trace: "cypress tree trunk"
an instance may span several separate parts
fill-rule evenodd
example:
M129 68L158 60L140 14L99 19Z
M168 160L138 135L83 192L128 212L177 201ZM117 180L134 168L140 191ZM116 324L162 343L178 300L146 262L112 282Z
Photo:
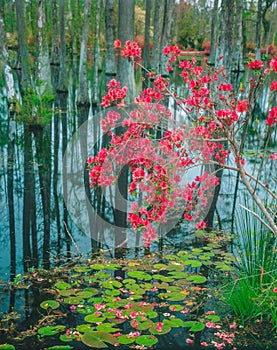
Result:
M57 4L57 0L51 0L51 18L52 30L51 55L50 61L52 65L58 65L59 63L59 40L58 21Z
M154 29L153 42L152 61L152 65L155 72L158 73L160 72L160 62L162 46L161 46L162 41L163 27L164 16L165 6L165 0L155 0L154 19Z
M143 60L143 65L146 69L150 69L151 68L150 59L150 22L151 16L152 0L146 0L145 5L146 10L145 15L145 30L144 41ZM149 87L148 86L148 78L146 73L144 69L142 73L144 78L143 83L143 88Z
M258 60L262 59L261 58L260 50L261 44L261 26L262 8L262 0L258 0L258 6L256 18L256 27L255 46L255 58Z
M105 18L105 50L106 48L105 55L105 69L106 85L111 79L115 78L116 74L116 59L114 47L115 33L115 27L113 19L114 17L114 11L115 1L113 0L106 0L105 5L105 14L104 12Z
M216 30L217 26L218 8L218 0L215 0L214 2L212 14L211 31L211 38L210 36L211 43L210 54L208 62L209 65L214 66L215 64L216 46Z

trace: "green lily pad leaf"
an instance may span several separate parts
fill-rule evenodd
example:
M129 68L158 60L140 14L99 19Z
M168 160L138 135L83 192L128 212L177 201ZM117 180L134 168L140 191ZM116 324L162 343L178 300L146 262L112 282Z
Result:
M169 308L171 311L178 311L176 312L181 311L184 309L184 306L177 304L173 304L175 305L170 305Z
M181 301L185 299L186 297L186 295L175 292L171 293L169 293L168 296L168 300L173 301Z
M202 322L195 322L191 328L188 330L191 332L196 332L201 331L205 328L205 324Z
M184 327L184 321L178 318L171 318L169 319L165 319L164 322L165 325L168 325L173 328Z
M160 333L160 335L169 333L171 330L171 326L167 324L163 324L160 330L158 327L158 323L155 323L149 330L151 334L159 335Z
M94 270L103 270L105 269L107 265L95 263L95 264L90 265L90 268Z
M169 283L174 281L174 278L158 274L156 274L152 276L154 277L152 278L165 282L169 282Z
M212 314L210 315L204 315L206 316L204 317L212 322L218 322L220 321L220 317L217 315Z
M175 279L178 279L185 278L189 275L185 272L177 271L171 271L173 272L169 272L169 273L171 276L172 277Z
M102 284L103 287L106 288L112 289L113 288L118 288L122 287L122 283L118 282L120 281L114 280L107 280L109 281L104 281Z
M99 297L93 297L95 298L91 298L86 302L94 304L99 304L103 302L103 298Z
M114 328L113 325L115 324L109 323L104 323L100 325L99 325L96 327L97 331L102 331L110 333L116 332L120 330L119 328Z
M168 271L181 271L179 272L183 271L184 267L183 263L175 262L177 263L169 263L168 267Z
M134 342L136 338L135 337L131 337L127 335L122 335L118 337L117 336L118 343L126 345L130 344Z
M50 308L50 309L54 310L58 308L60 305L60 303L58 301L54 300L46 300L41 303L40 302L40 307L46 310Z
M62 290L67 289L71 289L72 287L71 285L65 282L59 282L55 284L55 287L58 289Z
M105 294L106 294L110 296L116 296L120 295L120 291L116 289L107 289L105 290Z
M68 304L73 305L83 304L84 298L79 296L71 296L66 298L65 297L64 302Z
M168 266L164 264L160 263L155 264L153 265L153 269L158 270L167 270L168 268Z
M125 279L123 281L124 284L133 284L137 282L133 279L129 278Z
M137 338L136 338L135 342L139 345L150 346L152 346L158 342L158 339L153 335L142 335Z
M38 329L38 334L42 336L51 336L59 333L65 330L65 326L59 325L56 326L45 326Z
M59 292L59 295L66 297L71 296L73 293L75 296L76 292L76 289L65 289L57 291Z
M95 277L100 281L104 281L103 280L111 277L111 273L107 273L104 271L97 271L99 272L95 273Z
M220 264L222 265L216 265L216 268L221 270L222 271L232 271L233 269L233 267L229 265L225 264Z
M9 344L2 344L1 346L0 344L0 349L3 350L16 350L16 349L13 345Z
M154 318L158 317L158 313L155 311L151 311L146 313L146 317L151 318L149 319Z
M90 315L85 316L84 320L87 322L92 323L98 323L102 322L107 318L104 316L98 316L94 314L90 314Z
M55 345L57 346L52 346L47 349L48 350L69 350L73 349L73 347L68 345Z
M193 283L202 284L200 283L205 283L207 279L206 278L205 276L195 275L191 276L187 278L188 281L192 281Z
M110 263L104 267L107 269L112 270L116 270L122 267L120 266L122 265L115 263Z
M136 278L139 280L144 280L148 281L152 279L152 276L145 272L141 271L128 271L128 273L129 277Z
M88 299L92 297L93 295L93 293L89 291L81 291L77 293L76 296L76 297L84 299Z
M186 260L182 263L187 266L187 265L191 265L191 267L199 267L203 264L199 261L197 260L187 259L189 260Z
M143 302L136 302L134 303L133 304L133 305L131 309L128 309L134 311L148 312L152 311L154 307L152 304L148 304Z
M203 249L199 248L193 248L192 250L193 254L198 255L202 253L203 251Z
M60 335L59 339L63 342L70 342L76 338L74 334L68 334L70 335L65 334L61 334L63 335Z
M88 332L93 330L93 327L91 325L87 324L80 324L82 325L78 325L76 328L76 329L78 332L83 333Z
M170 254L168 254L163 257L168 260L173 260L174 261L178 260L178 257L176 255Z
M80 314L81 314L85 315L94 313L97 310L94 307L90 306L85 306L83 307L77 307L75 311L79 313Z
M130 323L132 327L136 328L136 329L141 331L145 330L149 328L153 325L153 322L150 320L149 320L138 322L136 320L132 320Z
M82 335L81 340L84 344L90 347L95 348L105 348L109 347L106 344L106 343L114 345L117 341L117 339L112 335L106 332L94 331L90 332L87 332Z
M74 271L84 273L90 272L91 270L91 268L87 266L76 266L75 268L74 266Z
M205 324L203 322L191 321L186 321L183 323L183 327L190 327L189 331L190 331L194 332L201 331L205 328Z
M154 286L159 289L167 289L169 285L167 282L161 282L161 283L156 281L153 283L153 287Z

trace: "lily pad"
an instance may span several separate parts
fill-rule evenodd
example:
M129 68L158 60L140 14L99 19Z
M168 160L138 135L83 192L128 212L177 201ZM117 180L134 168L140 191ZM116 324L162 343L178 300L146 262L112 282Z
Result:
M141 271L128 271L129 278L130 277L131 277L135 278L139 280L144 280L148 281L152 279L152 276L145 272Z
M118 282L120 281L114 280L107 280L109 281L104 281L102 284L103 287L106 288L112 289L113 288L118 288L122 287L122 283Z
M69 283L63 282L59 282L55 284L55 287L58 289L62 290L67 289L71 289L72 287Z
M92 323L98 323L102 322L107 318L104 316L99 316L94 314L90 314L90 315L85 316L84 320L87 322Z
M109 347L106 344L106 343L114 345L117 341L117 339L112 335L110 333L97 331L91 331L93 332L88 332L84 333L81 337L81 341L86 345L93 348L105 348Z
M186 260L182 263L185 265L191 265L191 267L199 267L203 264L199 261L197 260L187 259L189 260Z
M189 330L189 331L194 332L201 331L205 328L205 324L203 322L191 321L187 321L183 323L183 327L190 327Z
M46 310L50 308L50 309L54 310L58 308L59 308L60 304L58 301L54 300L46 300L41 303L40 302L40 307Z
M179 318L176 317L176 318L165 319L164 322L165 325L169 325L169 326L174 328L183 327L184 325L184 321Z
M66 326L58 325L56 326L45 326L38 329L38 334L42 336L52 336L61 332L64 331L65 327Z
M73 349L73 347L69 345L54 345L56 346L52 346L47 349L48 350L69 350ZM0 348L1 350L1 346Z
M192 281L193 283L200 284L205 283L207 280L208 279L204 276L198 275L192 275L194 276L190 276L186 279L189 281Z
M91 268L87 266L76 266L75 268L74 266L74 271L84 273L90 272L91 270Z
M70 335L65 334L61 334L63 335L60 335L59 339L63 342L70 342L74 340L76 338L74 334L68 334Z
M220 317L218 315L212 314L210 315L206 315L205 318L212 322L218 322L220 321Z
M118 343L126 345L130 344L134 342L136 338L135 337L131 337L127 335L122 335L118 337L117 336Z
M66 298L65 297L64 302L68 304L73 305L83 304L84 298L79 296L71 296Z
M169 273L171 276L172 277L175 279L178 279L185 278L189 275L185 272L177 271L171 271L173 272L169 272Z
M135 341L138 345L151 346L152 346L158 342L158 339L153 335L144 335L137 337Z
M83 333L88 332L93 330L93 327L91 325L87 324L80 324L82 325L78 325L76 328L76 329L78 332Z
M3 350L16 350L16 349L13 345L9 344L2 344L1 346L0 344L0 349Z
M159 280L163 282L167 282L169 283L174 281L174 278L172 277L170 277L158 274L157 274L153 275L153 277L154 279Z
M148 329L152 326L153 326L153 321L149 320L144 321L140 322L135 321L137 320L132 320L130 323L132 327L136 328L138 330L142 331ZM138 326L135 326L136 325Z
M169 308L171 311L182 311L184 308L184 306L177 304L173 304L175 305L170 305Z
M149 332L153 334L157 335L161 334L160 335L169 333L171 330L171 326L167 324L163 324L161 328L159 330L158 325L158 323L155 323L149 330Z
M100 325L99 325L96 327L97 331L102 331L110 333L116 332L120 330L119 328L114 328L113 325L115 324L109 323L104 323Z

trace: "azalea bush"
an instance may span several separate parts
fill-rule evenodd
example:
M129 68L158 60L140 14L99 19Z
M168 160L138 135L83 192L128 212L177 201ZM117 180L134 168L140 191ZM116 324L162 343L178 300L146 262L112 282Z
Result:
M102 98L102 108L115 107L111 110L107 109L106 117L102 121L102 130L109 135L108 147L103 147L97 155L88 159L91 187L107 187L116 183L122 166L127 165L132 173L128 191L133 203L128 213L128 221L133 229L141 234L145 246L150 247L153 241L158 239L158 226L167 223L181 213L185 220L194 223L196 229L204 229L206 225L203 218L209 207L215 188L219 183L217 172L223 168L239 173L240 179L257 205L264 218L253 212L267 229L277 237L276 214L276 194L269 184L261 182L261 170L266 163L275 161L277 154L268 151L268 145L277 121L277 108L274 104L276 100L277 81L272 79L268 101L269 108L264 127L264 145L260 159L260 164L254 167L253 174L247 171L247 165L243 155L246 138L258 93L266 80L277 72L277 57L268 63L256 60L249 62L249 78L245 86L240 85L240 89L235 91L226 74L224 68L212 70L198 65L195 58L182 60L180 49L176 46L169 46L162 50L168 61L167 68L168 72L177 71L184 82L180 93L172 88L171 81L152 71L146 71L150 82L149 87L143 90L136 98L131 112L126 113L124 101L129 90L114 79L109 82L107 94ZM121 50L121 54L130 61L135 61L141 56L141 50L136 42L127 41L124 48L117 39L114 47ZM178 121L167 106L169 100L173 100L178 109ZM192 178L187 179L186 175L190 170L201 166L205 169ZM261 198L257 188L262 188L267 195L266 201ZM228 159L233 159L233 164L226 163Z

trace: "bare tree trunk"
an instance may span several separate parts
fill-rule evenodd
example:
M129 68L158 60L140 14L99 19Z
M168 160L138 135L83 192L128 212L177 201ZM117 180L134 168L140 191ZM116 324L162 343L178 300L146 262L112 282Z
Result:
M150 57L150 22L151 16L152 0L146 0L145 5L146 10L145 15L145 30L144 41L143 60L143 65L146 69L150 69L151 68ZM148 86L148 78L145 70L144 69L142 73L144 78L143 83L143 88L149 87Z
M262 9L262 0L258 0L258 6L256 20L256 29L255 48L255 58L258 60L262 59L261 58L260 50L261 44L261 27Z
M93 94L92 101L95 108L99 103L99 91L100 93L99 84L99 74L101 62L100 61L100 0L96 0L95 7L96 5L95 26L95 30L94 51L94 64L93 85Z
M65 11L64 0L59 0L59 20L60 26L59 30L60 34L60 53L59 60L60 64L59 77L58 91L67 91L68 89L67 84L68 84L67 80L67 75L66 54L66 47L65 26Z
M234 11L234 0L222 0L220 18L219 34L217 50L216 51L216 58L215 67L218 68L224 66L227 73L230 74L232 59L232 45L233 33ZM219 61L220 56L223 58Z
M165 0L155 0L154 19L154 29L153 42L152 61L152 65L156 73L160 72L160 62L162 46L163 23L164 19L165 4Z
M215 64L216 46L216 41L217 43L216 36L217 23L218 11L218 0L215 0L214 2L212 14L211 31L211 38L210 36L211 43L210 54L208 62L209 65L214 66Z
M48 45L46 31L47 31L46 27L45 8L45 0L37 0L37 32L36 43L37 47L36 74L36 78L40 81L41 87L40 85L41 92L44 92L46 88L51 89L52 85L51 80L51 75L49 55Z
M52 37L51 56L50 61L52 65L58 65L59 63L59 40L58 23L57 4L57 0L51 0L51 7L52 33Z
M26 13L25 0L15 0L16 10L17 21L18 43L18 62L21 68L21 77L20 82L22 87L25 88L30 85L31 79L31 64L28 51L27 40Z
M106 47L105 56L105 67L106 85L113 78L115 78L116 74L116 60L114 47L115 33L115 27L113 19L114 17L114 11L115 1L113 0L106 0L105 3L105 49Z
M80 52L79 71L79 79L78 92L77 103L80 105L89 105L88 83L87 74L87 68L88 46L89 24L89 19L91 7L91 1L93 0L87 0L85 1L84 12L84 21L82 35Z
M175 5L174 1L170 0L166 0L165 5L164 15L163 26L162 36L160 52L160 62L161 66L160 67L160 71L163 76L168 76L168 72L166 68L167 64L167 57L163 54L162 49L172 44L172 35L173 25L175 18Z

